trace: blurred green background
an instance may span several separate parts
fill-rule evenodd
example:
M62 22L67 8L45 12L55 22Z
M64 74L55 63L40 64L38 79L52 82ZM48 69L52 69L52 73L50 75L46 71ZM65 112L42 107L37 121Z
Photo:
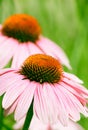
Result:
M64 49L64 50L67 54L69 58L71 65L73 69L71 70L70 71L65 68L65 70L71 72L75 74L79 77L84 81L84 85L88 88L88 0L0 0L0 24L2 24L5 19L9 16L16 13L24 13L32 15L35 17L36 17L40 24L42 29L42 34L47 37L54 41ZM2 119L2 112L3 110L1 108L1 97L0 99L0 130L12 130L12 124L14 123L12 115L7 117L4 117L3 122L3 129L1 125ZM81 120L78 122L85 128L83 129L88 130L88 119L82 116Z

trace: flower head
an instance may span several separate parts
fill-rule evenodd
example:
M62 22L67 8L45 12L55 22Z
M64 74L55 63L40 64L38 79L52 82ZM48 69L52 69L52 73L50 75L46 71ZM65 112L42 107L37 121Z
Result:
M25 75L26 77L27 78L31 80L32 81L34 81L42 83L46 82L50 83L54 83L59 81L61 79L62 73L62 68L59 62L55 59L54 59L50 56L38 54L34 55L33 55L27 58L23 64L23 65L20 70L19 73Z
M59 120L63 125L67 125L68 123L68 119L70 119L74 121L78 121L80 118L80 113L81 113L86 116L88 116L87 110L88 111L86 104L88 103L87 97L88 99L88 90L81 85L82 81L75 76L75 75L64 72L59 61L56 59L50 56L42 54L34 54L36 55L32 55L26 59L19 69L6 69L0 70L0 95L4 94L5 93L2 104L4 109L5 109L7 114L9 114L15 111L15 119L17 122L22 119L26 115L30 105L33 99L33 107L34 113L43 123L48 124L46 123L52 124L58 121Z
M48 54L60 60L61 64L66 65L69 69L70 67L69 62L67 57L61 48L54 43L48 39L43 37L41 34L41 29L39 24L35 18L26 14L17 14L13 15L8 18L7 19L0 28L0 68L1 68L5 67L7 63L11 60L12 60L12 62L11 67L13 68L20 67L20 66L26 58L30 55L39 53Z

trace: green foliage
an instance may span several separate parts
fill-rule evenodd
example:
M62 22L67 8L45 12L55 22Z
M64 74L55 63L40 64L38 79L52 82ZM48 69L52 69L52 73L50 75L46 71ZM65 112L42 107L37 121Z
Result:
M35 0L0 0L0 23L4 23L2 22L9 16L16 13L26 13L35 16L38 20L42 28L42 31L43 35L49 38L54 41L64 49L64 50L67 54L70 60L71 65L73 69L70 72L74 73L84 81L84 85L87 86L88 86L88 42L88 1L86 0ZM82 117L82 118L80 121L80 123L85 129L86 130L88 129L88 123L87 125L88 119ZM4 119L4 123L10 127L11 129L11 126L9 122L8 124L8 120L11 120L11 117L5 117ZM66 71L70 71L68 70L65 68ZM7 130L5 129L3 128L3 130ZM1 100L0 103L1 105ZM1 113L1 109L0 111Z

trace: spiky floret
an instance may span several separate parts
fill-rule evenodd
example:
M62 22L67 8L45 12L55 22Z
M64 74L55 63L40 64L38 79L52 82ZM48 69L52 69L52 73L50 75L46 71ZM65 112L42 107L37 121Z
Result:
M20 70L20 72L21 74L26 76L26 78L31 79L29 80L34 81L42 83L46 82L50 83L54 83L58 82L61 78L62 74L62 67L61 65L57 60L50 56L42 54L35 54L37 55L32 55L25 60Z

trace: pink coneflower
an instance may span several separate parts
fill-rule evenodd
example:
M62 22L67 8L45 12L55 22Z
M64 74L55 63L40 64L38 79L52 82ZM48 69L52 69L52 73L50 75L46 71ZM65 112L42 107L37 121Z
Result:
M15 111L15 120L18 121L26 115L30 105L33 100L33 107L34 113L42 122L51 124L56 122L58 119L65 127L68 123L68 119L70 119L74 121L76 121L80 120L80 113L81 113L87 117L88 116L86 104L87 104L88 100L87 101L88 95L88 90L81 85L82 81L75 76L75 75L64 72L60 63L58 60L50 56L42 54L36 54L28 57L24 62L22 66L18 69L4 69L0 70L0 95L5 94L3 98L2 104L4 109L5 109L7 114L9 114Z
M28 130L84 130L81 125L80 125L77 123L70 120L68 122L68 126L63 126L59 121L51 126L47 125L49 124L44 124L34 115L31 122L30 126ZM14 129L17 130L21 129L25 120L25 117L23 118L18 122L14 125Z
M69 68L71 68L69 64L68 58L67 57L61 48L58 46L53 42L46 38L41 35L41 29L37 21L34 17L24 14L17 14L13 15L6 20L2 26L0 26L0 68L1 68L5 67L7 63L11 60L12 62L11 67L14 68L19 67L28 56L34 54L40 53L48 54L58 59L61 63Z

